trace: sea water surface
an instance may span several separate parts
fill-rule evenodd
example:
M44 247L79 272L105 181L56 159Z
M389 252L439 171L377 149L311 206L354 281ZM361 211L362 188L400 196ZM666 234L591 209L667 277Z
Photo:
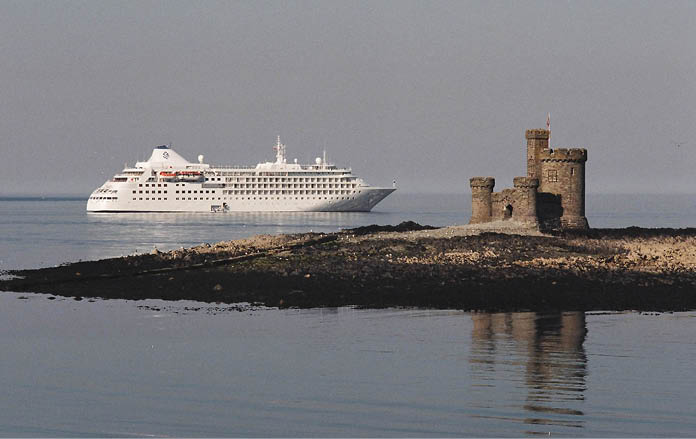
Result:
M0 387L0 436L303 436L394 436L629 436L672 437L696 435L696 385L694 381L696 313L659 314L584 314L579 312L486 314L454 311L323 309L299 310L251 309L191 302L51 300L46 296L3 293L0 297Z
M60 263L104 258L152 251L153 247L164 250L247 237L264 233L334 232L343 229L374 224L395 225L403 221L411 221L436 226L444 226L468 223L471 211L471 200L469 194L404 194L397 192L384 199L372 212L342 213L338 212L248 213L128 213L114 214L85 212L86 197L0 197L0 270L52 266ZM588 194L586 214L592 227L696 227L696 195L654 195L644 194L622 195Z
M538 436L696 436L696 377L696 313L516 313L496 314L400 309L377 310L337 309L283 310L233 305L154 301L84 300L32 294L0 293L0 436ZM407 220L436 225L466 223L470 208L464 195L399 196L397 192L370 214L89 215L84 212L84 199L0 199L0 269L56 265L63 262L185 246L264 233L326 231L371 224L394 224ZM657 197L638 195L632 197L588 196L588 220L595 227L652 226L689 227L696 205L689 196Z

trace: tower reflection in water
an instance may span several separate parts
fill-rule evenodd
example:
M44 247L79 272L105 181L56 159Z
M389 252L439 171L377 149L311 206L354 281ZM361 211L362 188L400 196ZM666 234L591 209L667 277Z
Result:
M587 360L583 345L586 335L585 315L581 311L553 314L519 313L492 314L480 313L472 314L473 325L470 361L473 379L472 389L476 394L480 417L521 422L528 425L526 433L531 434L555 432L571 432L583 427L582 408L586 386ZM515 417L522 407L525 418Z

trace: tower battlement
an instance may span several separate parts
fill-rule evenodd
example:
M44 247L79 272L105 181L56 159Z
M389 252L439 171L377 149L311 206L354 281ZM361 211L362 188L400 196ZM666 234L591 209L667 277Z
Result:
M515 188L535 188L539 187L539 181L537 178L525 177L515 177L513 180L513 184Z
M545 162L551 161L572 162L587 162L587 150L583 148L557 148L555 149L548 149L540 151L539 156L540 161Z
M543 139L548 140L550 137L550 131L545 129L530 129L526 130L525 135L526 139Z
M495 179L492 177L471 177L470 180L470 186L473 188L493 188L495 185Z

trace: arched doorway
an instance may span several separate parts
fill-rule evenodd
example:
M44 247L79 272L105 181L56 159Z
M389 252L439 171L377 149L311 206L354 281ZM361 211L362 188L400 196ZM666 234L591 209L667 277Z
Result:
M503 211L503 220L508 220L512 218L513 208L511 204L507 204L509 205L506 205Z

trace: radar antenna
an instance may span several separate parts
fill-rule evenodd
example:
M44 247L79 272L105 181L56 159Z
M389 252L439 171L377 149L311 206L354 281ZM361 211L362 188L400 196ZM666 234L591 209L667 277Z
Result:
M285 145L281 143L279 134L277 137L277 145L273 148L276 152L276 163L277 163L281 164L286 162L285 151Z

